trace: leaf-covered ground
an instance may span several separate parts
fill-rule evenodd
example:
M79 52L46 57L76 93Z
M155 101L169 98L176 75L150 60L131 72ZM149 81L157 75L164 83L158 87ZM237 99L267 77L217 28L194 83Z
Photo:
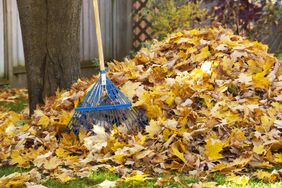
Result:
M56 179L62 182L72 181L76 177L87 177L92 172L100 168L107 168L110 172L118 174L118 181L105 181L101 186L112 185L122 185L123 182L142 181L165 174L176 172L195 177L201 181L194 186L203 187L207 186L214 187L218 185L207 179L214 173L224 173L226 182L234 182L240 185L248 185L254 178L267 182L277 182L275 186L280 186L282 155L282 79L280 62L271 54L267 54L267 46L257 42L252 42L221 28L206 29L186 31L175 33L163 41L154 43L150 49L143 48L133 59L109 64L110 71L108 75L132 101L135 107L142 108L150 119L149 125L142 131L135 135L129 134L123 126L115 128L109 133L99 126L94 126L95 135L91 135L82 128L77 138L74 133L68 134L62 132L70 119L74 109L84 97L89 87L97 78L81 80L74 84L70 91L58 91L56 96L46 98L44 106L39 107L30 119L26 113L0 112L0 157L2 165L16 165L23 168L33 168L25 174L14 174L0 178L0 185L22 184L28 182L41 183L51 179ZM158 180L160 185L170 182L169 178L165 177ZM172 182L178 181L177 176L172 176ZM59 143L58 135L62 135Z

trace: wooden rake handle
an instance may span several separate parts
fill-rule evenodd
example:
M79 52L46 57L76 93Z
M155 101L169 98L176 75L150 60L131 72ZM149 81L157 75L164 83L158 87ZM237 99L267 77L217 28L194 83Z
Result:
M101 31L99 15L98 0L93 0L93 4L94 16L95 20L96 32L98 47L99 59L100 67L100 71L105 71L104 57L103 50L102 40Z

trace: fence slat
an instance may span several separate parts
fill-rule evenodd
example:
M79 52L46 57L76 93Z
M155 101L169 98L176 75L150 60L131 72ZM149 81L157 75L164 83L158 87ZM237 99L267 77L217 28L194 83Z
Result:
M114 6L113 11L113 27L114 37L113 35L114 43L114 48L113 57L117 59L120 59L126 56L132 49L132 20L131 16L132 12L132 0L122 1L114 0L113 3Z
M6 55L5 60L5 65L8 70L5 74L7 74L9 78L13 78L13 67L20 66L24 66L24 56L22 39L20 25L18 12L17 5L17 1L15 0L5 0L3 1L5 6L3 8L4 14L6 14L4 17L5 26L4 31L5 31L4 40L5 40L4 45L4 49L6 49L7 50L3 53Z
M4 57L5 59L4 54L4 27L3 10L3 2L4 1L0 0L0 79L3 79L4 77L5 69L4 64L5 66L4 61Z

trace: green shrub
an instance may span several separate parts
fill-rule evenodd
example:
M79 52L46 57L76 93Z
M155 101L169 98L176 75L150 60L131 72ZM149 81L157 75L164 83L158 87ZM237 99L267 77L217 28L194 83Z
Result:
M207 10L201 6L201 2L197 1L196 2L184 0L150 0L147 2L147 6L140 11L140 15L151 21L154 35L155 38L162 39L167 36L167 34L174 32L178 30L189 29L196 27L203 23L203 22L207 16Z

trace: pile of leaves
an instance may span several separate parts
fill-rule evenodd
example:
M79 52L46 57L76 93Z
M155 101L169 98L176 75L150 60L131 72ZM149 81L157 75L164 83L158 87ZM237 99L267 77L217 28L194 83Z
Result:
M103 167L120 174L124 181L137 180L143 180L150 175L176 171L202 177L214 172L228 173L234 181L244 184L252 177L269 181L274 181L281 178L282 150L282 68L279 61L271 54L267 54L267 46L257 42L252 42L221 28L205 28L207 29L184 31L171 34L166 40L153 43L150 49L142 48L133 59L122 62L114 62L109 64L110 71L108 75L132 101L135 108L142 108L150 119L149 125L142 131L136 134L128 134L127 129L123 127L116 127L108 134L102 127L94 126L95 135L91 135L82 129L77 137L74 133L67 134L63 131L71 117L73 110L85 96L87 89L96 79L80 80L72 86L71 91L58 91L56 96L47 98L44 106L39 107L30 119L27 115L11 112L1 112L0 117L0 159L2 165L17 165L21 167L33 167L32 171L24 175L14 174L0 179L0 183L11 182L15 184L30 181L39 183L49 178L57 178L64 182L72 179L76 176L83 177L87 176L91 170ZM56 138L61 135L60 141Z

